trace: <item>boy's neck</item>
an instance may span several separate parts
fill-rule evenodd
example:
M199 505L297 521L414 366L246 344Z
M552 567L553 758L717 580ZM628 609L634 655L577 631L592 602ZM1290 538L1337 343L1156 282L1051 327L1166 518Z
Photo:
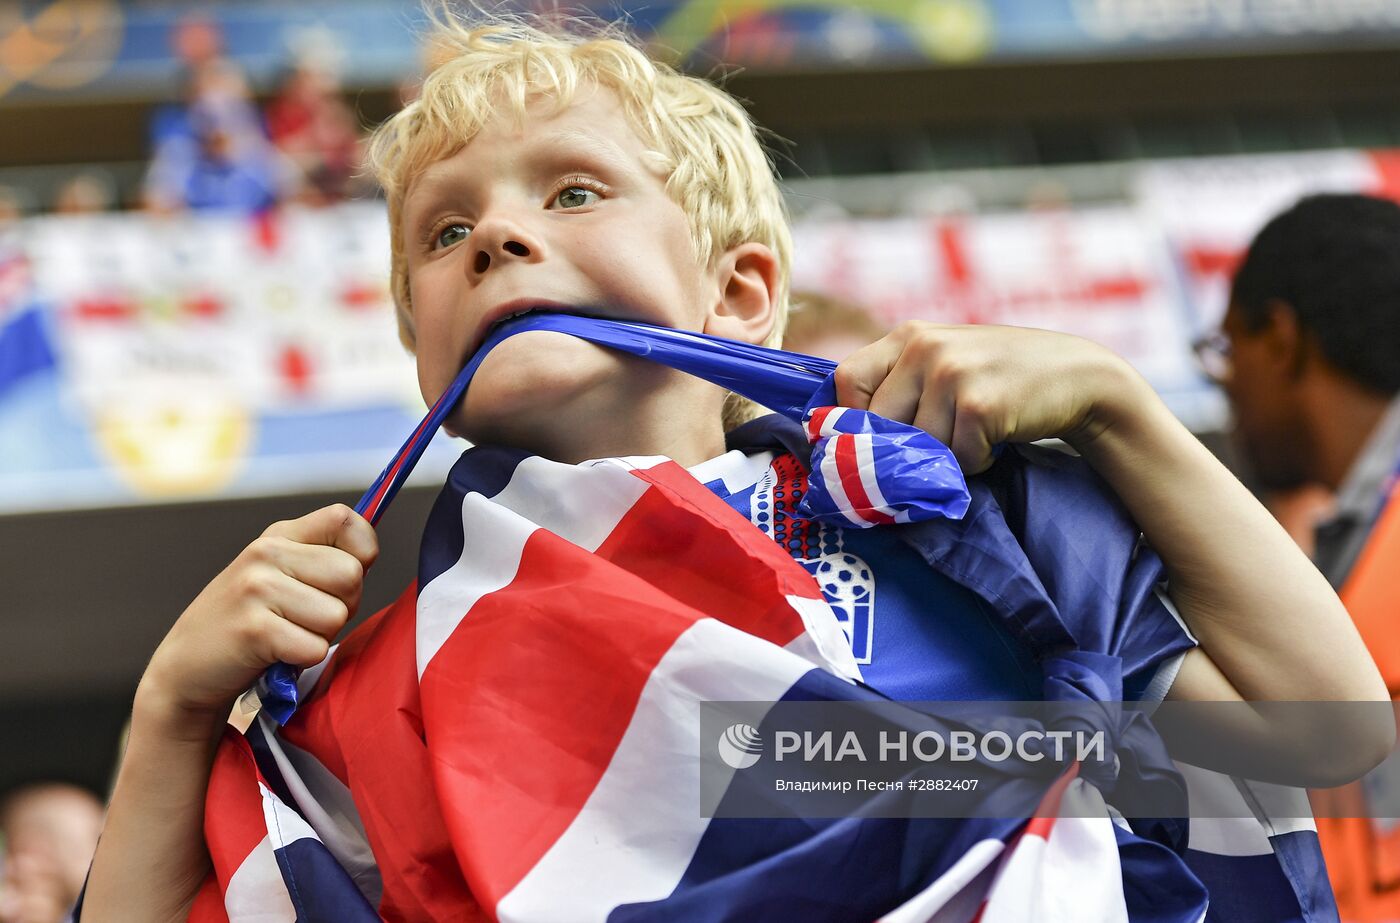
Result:
M595 406L560 412L556 423L543 436L540 445L529 448L544 456L568 464L604 457L663 455L688 468L725 452L725 435L721 412L723 393L719 388L670 369L664 369L666 384L658 387L641 387L617 402L604 400Z
M713 438L695 433L680 434L659 432L642 436L634 432L602 435L595 439L584 440L545 454L558 461L574 465L590 459L623 456L666 456L685 467L691 467L724 453L725 446L722 429L716 428Z

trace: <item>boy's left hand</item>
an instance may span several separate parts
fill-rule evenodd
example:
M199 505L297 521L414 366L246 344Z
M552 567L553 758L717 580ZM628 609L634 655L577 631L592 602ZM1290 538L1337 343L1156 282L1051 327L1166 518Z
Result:
M835 374L838 403L920 427L950 447L966 474L976 474L992 464L991 447L1000 442L1027 442L1058 436L1076 447L1092 439L1110 423L1110 410L1141 399L1147 385L1124 360L1097 344L1075 336L1034 329L996 326L957 326L911 321L841 362Z

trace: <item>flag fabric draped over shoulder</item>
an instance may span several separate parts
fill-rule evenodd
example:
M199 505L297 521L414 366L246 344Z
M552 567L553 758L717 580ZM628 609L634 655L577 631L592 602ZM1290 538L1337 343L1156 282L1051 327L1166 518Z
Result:
M1042 785L1039 810L1009 819L708 820L699 813L699 702L713 700L858 699L879 694L863 686L846 637L808 572L675 463L659 458L610 459L571 467L500 449L476 448L455 466L426 524L417 584L299 678L300 709L284 728L262 715L244 738L230 733L217 755L206 811L206 833L214 865L191 919L245 921L375 920L644 921L700 920L1079 921L1198 921L1206 913L1207 893L1165 828L1139 832L1110 817L1088 767L1065 766ZM1117 596L1141 596L1127 588L1082 615L1061 613L1047 590L1016 585L1037 579L1026 552L973 540L958 566L1007 580L1007 613L1050 651L1046 691L1065 698L1098 697L1123 667L1178 652L1181 632L1141 623ZM1004 517L975 489L972 510L954 532L1012 536ZM1056 817L1066 799L1084 816Z

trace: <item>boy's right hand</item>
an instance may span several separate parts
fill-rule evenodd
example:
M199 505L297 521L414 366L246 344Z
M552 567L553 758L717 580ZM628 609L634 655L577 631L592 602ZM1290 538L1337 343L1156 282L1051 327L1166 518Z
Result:
M376 532L368 522L344 504L334 504L297 519L273 524L207 585L176 622L154 654L137 691L137 709L173 732L204 736L221 728L236 697L251 686L268 666L280 661L304 668L325 658L331 641L358 608L365 572L379 553Z

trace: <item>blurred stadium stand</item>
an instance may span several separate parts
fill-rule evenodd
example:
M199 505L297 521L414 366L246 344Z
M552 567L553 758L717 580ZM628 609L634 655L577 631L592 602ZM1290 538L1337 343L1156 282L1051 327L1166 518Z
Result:
M266 113L294 62L310 53L335 72L358 122L368 127L394 111L420 69L417 3L127 0L30 0L0 5L0 547L6 548L0 642L0 788L20 779L63 776L101 787L111 764L121 716L148 653L194 593L267 523L336 499L353 500L415 420L411 362L396 351L382 278L347 288L297 289L306 280L352 276L330 250L306 270L276 240L341 227L371 250L384 232L373 202L338 205L332 214L296 207L257 219L138 215L47 218L78 174L121 209L143 204L156 114L183 99L192 61L221 55L246 73L253 103ZM1189 423L1207 435L1221 426L1221 404L1192 367L1186 343L1222 309L1222 281L1235 251L1266 212L1311 187L1397 192L1394 149L1400 142L1400 0L1253 0L1249 3L1104 0L657 1L590 5L605 19L624 9L637 29L701 74L719 74L771 132L798 225L800 282L868 303L886 321L918 316L1069 326L1130 353ZM185 360L214 378L231 356L257 363L262 349L274 370L228 380L256 394L226 434L239 458L229 471L151 473L121 447L160 431L171 456L202 450L179 438L198 415L134 389L132 369L169 391L169 366ZM418 486L391 513L369 603L386 601L414 572L415 530L433 490ZM138 287L94 301L94 285L125 285L143 275L172 280L170 291ZM102 424L102 405L142 398L145 418ZM348 330L329 355L312 348L329 319ZM272 318L250 334L237 312L266 310ZM455 450L441 445L422 482L440 474ZM130 327L73 324L73 317L129 321ZM3 340L32 315L25 339ZM258 305L234 304L259 285Z

